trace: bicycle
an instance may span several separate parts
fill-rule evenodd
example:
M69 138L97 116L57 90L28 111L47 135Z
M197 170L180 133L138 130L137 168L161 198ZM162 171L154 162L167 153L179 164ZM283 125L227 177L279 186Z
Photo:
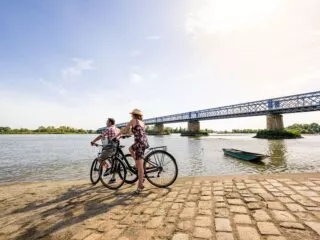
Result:
M175 158L168 152L166 146L160 146L158 147L148 148L144 158L144 167L145 171L144 175L147 180L153 185L157 187L164 188L172 185L175 181L178 175L178 167ZM124 154L122 150L123 146L122 147L119 143L117 151L117 158L121 160L124 164L126 168L127 173L126 178L124 181L129 184L135 183L138 179L138 173L137 169L134 165L129 163L135 162L131 154ZM125 136L126 138L130 136Z
M91 168L90 173L90 177L91 181L94 185L100 180L102 184L106 187L110 189L117 189L121 187L124 183L126 178L126 168L123 162L119 159L118 154L119 149L123 148L125 146L119 146L120 141L116 140L111 143L114 144L114 148L115 152L106 159L100 162L99 163L98 157L102 154L102 150L99 151L98 156L93 162ZM111 166L104 171L104 165L106 165L102 163L106 161L107 161L109 162ZM99 144L93 144L98 147L103 147L103 145ZM96 174L98 176L93 176ZM124 138L126 137L121 137Z
M93 161L91 165L90 172L90 179L93 185L95 185L99 182L100 178L100 165L101 165L98 159L102 152L102 149L103 145L95 144L96 147L101 147L101 148L98 153L96 158Z

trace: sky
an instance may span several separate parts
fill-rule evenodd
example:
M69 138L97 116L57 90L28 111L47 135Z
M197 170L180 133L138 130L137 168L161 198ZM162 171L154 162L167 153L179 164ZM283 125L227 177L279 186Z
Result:
M245 102L320 90L320 0L301 0L155 0L110 1L100 0L29 0L2 0L0 6L0 126L35 128L42 126L58 126L65 125L87 129L96 129L105 125L106 117L114 117L118 123L130 121L129 112L134 108L142 109L145 118L154 117ZM266 124L265 116L245 118L216 120L201 122L201 127L219 130L228 130L236 128L264 128ZM320 112L284 114L284 124L319 122ZM171 126L187 126L183 123Z

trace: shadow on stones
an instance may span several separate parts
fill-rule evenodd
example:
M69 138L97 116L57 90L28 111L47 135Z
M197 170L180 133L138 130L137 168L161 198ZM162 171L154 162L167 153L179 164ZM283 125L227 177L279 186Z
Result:
M160 190L160 194L158 188L152 187L138 195L134 195L127 189L132 187L128 185L123 186L121 189L113 191L101 186L94 186L86 184L87 185L74 186L69 188L55 199L48 201L39 203L39 201L32 202L25 207L14 211L13 213L18 213L38 211L37 218L31 217L29 226L24 225L23 232L17 237L14 239L18 240L51 239L50 235L55 232L86 220L108 212L115 206L138 206L142 203L150 202L159 197L164 197L172 191L169 187L165 190ZM45 220L46 217L55 219L54 224ZM43 222L32 224L32 220L38 220L43 218ZM80 215L74 214L77 209L82 209L83 212ZM150 196L157 192L157 196L150 198ZM44 209L39 212L42 207Z

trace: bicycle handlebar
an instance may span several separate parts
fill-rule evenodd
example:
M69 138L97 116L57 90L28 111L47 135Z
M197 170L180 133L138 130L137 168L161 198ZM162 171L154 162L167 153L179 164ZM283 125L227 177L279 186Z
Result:
M124 139L132 137L129 135L123 135L118 138L123 139ZM102 144L92 143L94 144L91 143L92 146L100 147L104 147L103 146ZM117 139L113 139L112 141L116 142L120 140Z
M132 136L130 135L124 135L120 136L120 138L125 139L126 138L130 138Z
M95 143L93 144L91 145L93 146L100 147L104 147L102 146L104 145Z

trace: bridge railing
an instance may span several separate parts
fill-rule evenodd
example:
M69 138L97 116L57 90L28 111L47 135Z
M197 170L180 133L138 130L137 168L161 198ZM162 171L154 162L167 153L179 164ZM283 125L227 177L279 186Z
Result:
M205 109L201 110L182 113L170 115L147 119L144 120L145 124L148 125L159 123L170 123L183 122L191 120L207 120L214 119L229 118L264 115L273 113L276 114L289 113L300 112L315 111L320 110L320 90L315 92L307 93L288 96L268 99L232 105L214 108ZM126 123L116 125L119 127L122 127L126 125Z

